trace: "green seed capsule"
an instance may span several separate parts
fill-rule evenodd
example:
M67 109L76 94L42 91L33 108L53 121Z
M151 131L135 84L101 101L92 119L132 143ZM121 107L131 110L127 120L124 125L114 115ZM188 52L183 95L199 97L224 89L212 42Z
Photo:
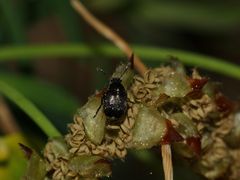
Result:
M106 117L103 111L102 106L98 114L95 117L96 111L100 105L101 101L101 98L99 97L93 96L95 97L90 97L87 103L79 110L79 114L83 120L84 128L85 126L85 131L90 141L91 141L96 144L100 144L101 143L104 136L105 130Z
M143 106L139 108L139 112L136 118L135 126L134 127L132 133L133 131L133 139L130 145L129 146L133 148L140 149L146 148L150 148L160 143L160 142L162 138L166 133L167 129L165 120L156 109L148 107L147 107L143 105Z

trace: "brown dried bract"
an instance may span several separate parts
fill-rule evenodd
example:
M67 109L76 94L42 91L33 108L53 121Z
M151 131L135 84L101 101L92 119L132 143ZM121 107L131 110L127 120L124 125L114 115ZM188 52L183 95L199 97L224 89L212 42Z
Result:
M189 117L199 121L206 121L209 119L205 118L212 112L215 112L216 110L216 106L213 101L209 96L205 94L199 99L194 99L190 100L182 106L183 112L183 113Z

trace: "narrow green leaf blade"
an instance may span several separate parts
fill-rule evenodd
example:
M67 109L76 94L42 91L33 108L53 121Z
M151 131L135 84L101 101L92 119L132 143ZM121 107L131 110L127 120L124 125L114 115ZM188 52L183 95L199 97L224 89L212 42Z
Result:
M232 77L240 79L240 66L236 64L231 63L221 59L180 50L173 49L169 49L157 47L141 46L137 45L133 46L134 52L137 54L145 61L154 62L152 61L161 62L168 61L171 56L177 57L179 60L185 64L202 68ZM21 60L34 58L45 57L85 57L94 56L94 51L90 47L83 44L52 44L48 45L40 45L5 47L0 48L0 62L8 61L12 59L16 59ZM123 53L117 48L112 45L106 44L99 44L98 49L101 53L110 57L114 56L123 57Z
M59 131L54 127L44 114L38 110L36 106L19 92L15 89L10 86L4 82L2 81L0 81L0 92L10 100L14 103L26 113L42 130L48 137L52 137L59 136L61 135Z
M79 105L78 101L75 98L58 86L45 82L39 80L39 79L23 75L10 73L0 72L0 82L1 80L5 82L6 82L14 88L15 88L35 104L40 107L40 109L44 108L48 108L51 111L58 113L58 114L66 117L71 118L73 114Z

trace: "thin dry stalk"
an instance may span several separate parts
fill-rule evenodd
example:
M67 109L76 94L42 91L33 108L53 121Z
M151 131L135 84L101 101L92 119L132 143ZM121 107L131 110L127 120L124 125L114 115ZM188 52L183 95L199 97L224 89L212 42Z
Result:
M132 55L133 51L126 41L122 38L115 32L109 27L99 20L86 9L82 3L78 0L70 0L71 4L76 11L83 17L85 21L91 25L94 29L101 34L106 38L112 42L129 57ZM172 180L173 178L173 169L172 164L171 149L170 145L164 145L160 148L162 148L163 166L165 176L165 180ZM143 64L140 58L135 54L134 57L134 67L142 77L147 70L147 67Z
M165 144L167 145L162 145L161 148L163 162L163 166L164 170L165 180L173 180L173 172L172 161L171 148L169 144Z
M106 25L91 14L84 6L79 0L71 0L71 3L74 9L83 17L85 21L91 25L94 29L101 34L106 38L111 41L121 50L129 57L132 55L133 51L125 40L120 37L119 35ZM138 72L142 75L147 70L146 66L145 66L137 55L134 55L134 66Z

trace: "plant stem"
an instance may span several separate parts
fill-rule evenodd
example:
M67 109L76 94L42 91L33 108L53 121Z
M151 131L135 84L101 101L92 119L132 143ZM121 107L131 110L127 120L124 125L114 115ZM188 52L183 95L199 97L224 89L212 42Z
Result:
M171 148L170 144L163 144L165 145L161 145L161 149L163 161L163 166L165 178L165 180L173 180L173 170L172 161Z

